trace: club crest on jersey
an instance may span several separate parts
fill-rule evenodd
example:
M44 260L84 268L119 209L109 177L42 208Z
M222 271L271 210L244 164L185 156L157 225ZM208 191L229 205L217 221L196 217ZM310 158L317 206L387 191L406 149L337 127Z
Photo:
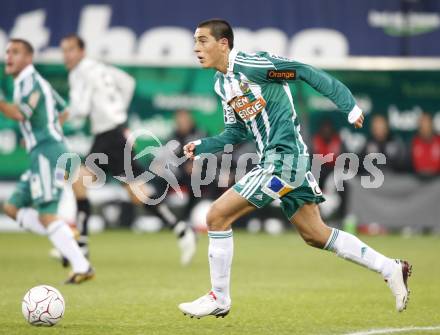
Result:
M229 104L239 116L242 120L246 121L254 119L258 114L262 112L266 105L266 101L261 96L256 99L252 100L247 96L240 96L236 97L229 102Z
M240 90L244 93L242 94L247 94L251 92L250 89L249 84L241 81L239 83Z

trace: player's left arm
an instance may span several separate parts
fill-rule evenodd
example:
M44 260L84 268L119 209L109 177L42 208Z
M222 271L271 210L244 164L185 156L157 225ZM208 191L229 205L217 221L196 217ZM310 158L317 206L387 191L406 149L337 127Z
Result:
M273 63L275 69L281 71L291 71L294 80L302 80L308 84L320 93L330 99L338 108L340 110L348 115L348 121L357 128L362 128L364 118L362 110L358 107L352 94L346 86L338 80L327 73L310 65L309 65L284 58L266 54L265 57Z
M58 113L58 118L61 125L61 126L65 123L69 116L69 112L67 102L61 97L57 91L52 88L52 93L55 103L55 109Z

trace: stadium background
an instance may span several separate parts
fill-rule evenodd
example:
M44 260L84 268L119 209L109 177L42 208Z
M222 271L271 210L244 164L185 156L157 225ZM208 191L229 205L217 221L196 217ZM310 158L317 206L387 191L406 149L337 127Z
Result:
M355 131L347 126L344 116L337 112L333 104L302 83L292 85L296 106L303 121L303 132L308 143L318 131L321 120L330 118L348 151L359 153L369 137L371 115L382 114L387 118L391 132L402 139L408 147L417 129L420 115L424 111L432 114L435 132L440 132L440 45L432 42L440 38L440 3L436 1L364 1L355 3L347 0L332 2L321 0L278 1L269 7L264 0L235 2L173 1L148 2L142 1L5 1L0 18L0 48L4 49L9 36L25 36L37 49L36 61L41 72L62 95L67 97L67 73L64 68L58 44L64 35L75 31L86 39L89 56L120 66L132 74L138 83L130 110L128 128L150 130L164 142L173 134L175 110L183 108L192 112L198 128L210 134L218 133L223 127L221 108L212 88L212 71L205 71L199 68L192 53L192 36L195 23L210 17L224 17L236 28L236 47L246 51L267 50L321 67L337 77L351 89L367 116L366 125L362 131ZM439 177L420 181L409 168L398 173L386 172L386 191L361 190L355 180L347 202L358 224L380 223L380 227L414 232L439 230L439 207L435 205L440 197ZM0 178L2 182L0 197L3 202L11 191L15 181L27 165L26 154L21 147L17 126L0 116ZM115 185L110 185L112 192L94 192L93 199L98 213L108 226L119 226L121 217L136 217ZM73 151L86 153L91 143L86 127L66 124L66 133ZM13 80L0 74L0 88L7 98L11 97ZM330 195L328 213L330 219L341 202ZM282 218L274 209L264 219L278 218ZM2 218L0 228L13 229L9 222ZM140 147L152 142L140 139ZM265 224L254 219L257 229ZM133 221L125 219L122 225L129 226ZM336 217L335 225L345 218ZM390 200L389 193L399 200ZM282 228L275 224L274 232ZM390 206L396 210L385 211Z
M427 178L412 171L409 156L404 156L406 167L399 172L384 165L385 184L377 190L360 188L358 177L349 182L349 192L327 194L329 207L322 209L331 224L355 232L381 235L360 237L367 244L386 255L408 259L415 268L409 284L412 292L408 311L395 313L393 298L380 276L343 261L331 254L306 246L300 236L288 228L277 207L262 211L239 225L260 233L252 234L240 229L234 230L234 261L232 275L233 310L225 319L208 318L197 320L185 318L176 308L177 304L197 296L210 286L206 256L208 237L200 233L197 253L190 267L179 267L175 237L167 231L150 234L136 234L127 229L107 229L102 233L91 235L91 259L97 271L97 279L80 286L60 285L67 275L58 262L47 259L50 244L46 237L14 232L19 228L0 214L0 335L47 334L172 334L332 335L389 334L440 334L440 297L439 234L428 234L440 231L440 188L438 175ZM185 108L191 111L199 129L213 134L221 130L223 122L219 103L212 89L212 71L200 70L192 51L194 25L201 20L212 17L224 17L234 24L237 48L249 51L264 49L326 69L348 85L367 114L365 128L357 132L347 126L345 117L335 110L332 104L302 83L293 86L296 107L300 115L304 137L310 145L323 120L330 118L348 152L356 152L371 139L370 124L374 115L384 115L389 122L392 134L400 138L408 149L417 129L422 110L432 114L437 135L440 129L440 1L436 0L225 0L221 1L135 0L92 1L74 0L3 0L0 7L0 50L4 49L9 37L18 36L28 38L36 46L38 70L66 97L67 79L58 45L63 35L78 32L87 40L89 55L124 68L137 79L137 86L129 117L130 129L150 129L164 142L174 133L176 109ZM104 188L90 192L95 214L94 229L102 228L103 218L108 227L133 224L137 231L155 230L161 227L127 204L124 191L114 182ZM27 325L20 312L21 299L29 288L42 283L57 287L66 299L66 313L62 322L49 330ZM0 203L8 197L19 174L26 168L27 160L15 126L0 115ZM85 153L91 143L87 128L70 123L66 129L72 149ZM12 79L4 77L2 58L0 54L0 92L10 99ZM337 214L345 193L345 207L351 209L346 217ZM202 217L204 203L194 215L195 220ZM273 233L285 232L275 236L261 232L262 227ZM385 229L402 233L382 235ZM141 139L139 145L149 144L148 139ZM252 149L241 147L239 153ZM176 205L171 195L168 200Z

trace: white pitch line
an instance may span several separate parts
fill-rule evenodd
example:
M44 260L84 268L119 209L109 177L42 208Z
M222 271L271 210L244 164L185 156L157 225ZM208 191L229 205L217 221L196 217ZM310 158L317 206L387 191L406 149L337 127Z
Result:
M388 334L405 332L410 331L431 331L440 330L440 326L429 326L427 327L417 327L395 328L389 328L370 330L343 334L346 335L367 335L384 334Z

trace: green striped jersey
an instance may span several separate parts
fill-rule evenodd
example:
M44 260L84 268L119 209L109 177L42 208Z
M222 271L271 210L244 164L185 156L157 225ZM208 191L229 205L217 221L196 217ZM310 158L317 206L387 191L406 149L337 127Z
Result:
M302 80L333 101L340 110L348 114L356 105L353 96L346 86L326 73L311 66L264 52L259 52L255 54L248 54L232 49L229 55L229 62L226 74L219 72L215 73L215 80L214 89L221 99L224 112L225 130L217 136L202 139L196 147L196 155L208 152L213 153L223 150L225 144L235 144L250 138L256 142L258 154L263 162L268 153L274 152L283 154L308 155L307 147L300 134L300 126L295 109L291 92L288 83Z
M25 141L26 149L29 152L40 144L48 141L63 142L63 135L58 115L61 112L66 108L66 103L51 86L35 69L33 65L29 65L23 69L14 81L14 101L18 106L25 119L19 123L22 135Z

